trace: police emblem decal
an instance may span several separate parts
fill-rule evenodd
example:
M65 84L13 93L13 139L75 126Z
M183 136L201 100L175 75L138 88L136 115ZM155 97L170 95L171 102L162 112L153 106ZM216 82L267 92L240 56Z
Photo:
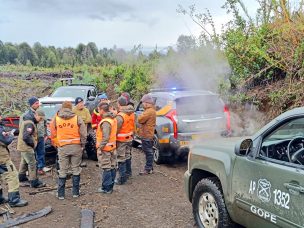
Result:
M271 183L266 179L259 179L258 182L258 186L257 195L259 199L263 202L269 202L271 198Z

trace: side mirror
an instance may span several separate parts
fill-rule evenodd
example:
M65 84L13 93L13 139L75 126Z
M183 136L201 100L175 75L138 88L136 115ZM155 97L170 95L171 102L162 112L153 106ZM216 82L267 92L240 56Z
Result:
M235 150L235 154L239 156L246 156L248 154L252 147L253 142L252 139L246 139L242 141L237 144L236 143Z
M95 97L93 96L91 96L89 97L88 98L89 101L94 101L95 99Z

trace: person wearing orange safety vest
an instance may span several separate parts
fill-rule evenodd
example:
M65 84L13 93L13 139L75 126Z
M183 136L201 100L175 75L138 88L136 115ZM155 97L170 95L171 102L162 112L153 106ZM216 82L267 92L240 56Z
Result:
M117 164L116 157L116 142L117 126L117 122L114 114L110 110L110 105L107 103L100 103L98 106L98 111L102 116L102 120L99 124L97 128L96 135L96 142L97 154L99 163L99 167L103 170L102 173L102 182L101 187L96 190L100 193L111 194L113 190L116 173Z
M117 99L118 111L119 111L116 117L117 121L117 157L119 176L115 183L119 185L124 185L127 181L128 177L130 177L132 173L131 168L131 152L132 146L131 146L133 138L135 121L134 108L130 105L128 105L128 100L122 96Z
M85 145L87 136L87 128L82 118L78 116L72 112L72 103L68 101L64 101L60 110L55 117L52 122L52 129L56 129L51 131L51 138L56 138L56 142L58 150L59 164L59 173L57 195L58 199L63 200L65 196L65 185L68 170L70 167L73 175L72 179L73 187L72 191L74 199L75 198L79 197L80 176L81 170L80 163L81 165L83 149Z

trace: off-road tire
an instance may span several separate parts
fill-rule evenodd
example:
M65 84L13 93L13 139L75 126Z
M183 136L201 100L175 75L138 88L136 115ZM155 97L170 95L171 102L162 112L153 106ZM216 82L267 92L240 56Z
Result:
M162 152L159 142L158 136L155 133L153 140L153 159L156 164L160 164L165 163L166 160L163 155L162 157Z
M88 159L96 161L99 159L97 159L96 142L96 132L92 130L89 134L87 138L87 142L85 146L85 150L87 154Z
M199 202L201 197L204 193L208 193L213 196L214 199L218 209L218 218L217 227L221 228L222 227L234 227L234 223L232 222L227 210L224 200L224 199L220 183L216 178L207 178L200 181L199 181L197 185L196 185L193 193L192 206L194 218L196 223L198 227L203 228L204 228L204 226L200 218L199 211Z

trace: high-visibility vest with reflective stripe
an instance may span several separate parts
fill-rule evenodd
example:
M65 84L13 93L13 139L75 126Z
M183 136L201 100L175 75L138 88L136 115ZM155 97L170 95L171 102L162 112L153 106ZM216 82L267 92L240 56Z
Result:
M133 112L131 115L129 115L125 113L121 112L117 114L123 118L123 123L121 128L117 135L117 141L122 142L127 142L132 141L133 137L135 120L135 116Z
M76 114L75 116L70 119L63 119L57 116L56 117L56 122L57 140L58 146L63 147L61 146L72 144L80 144L80 136L78 122L78 118Z
M114 151L112 150L116 149L116 143L117 125L117 121L114 117L114 119L110 118L106 118L102 119L98 126L96 133L96 148L98 148L99 147L103 137L101 126L104 122L108 122L111 126L111 130L109 140L107 144L101 149L104 151Z

